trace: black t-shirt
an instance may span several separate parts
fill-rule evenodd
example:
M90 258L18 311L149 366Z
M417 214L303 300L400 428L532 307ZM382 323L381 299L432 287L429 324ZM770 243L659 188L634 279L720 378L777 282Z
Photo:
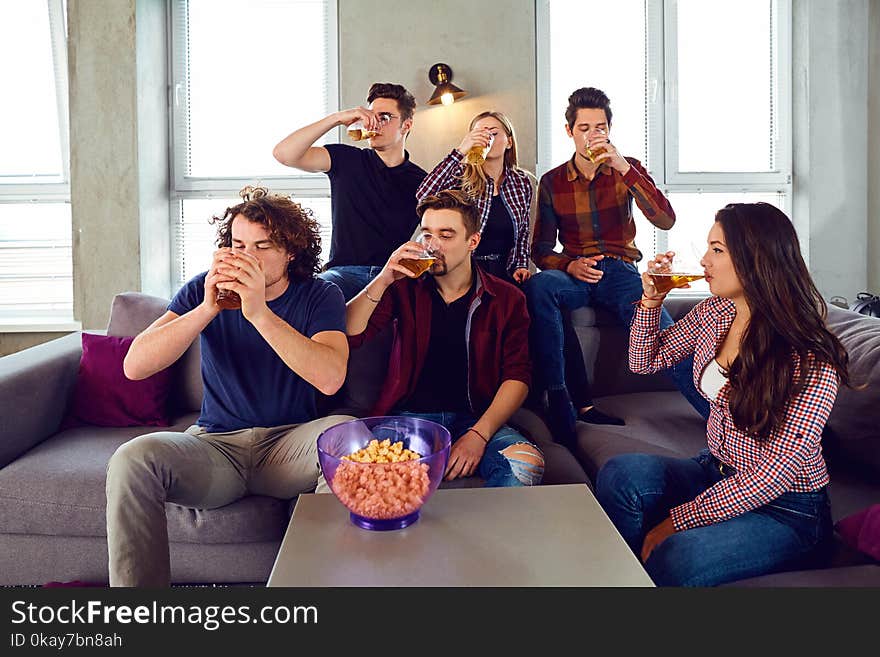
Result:
M331 144L326 147L331 157L331 167L327 174L331 182L332 222L333 230L327 267L350 265L381 266L385 264L392 251L410 239L418 223L415 192L427 173L409 160L409 154L405 153L405 161L396 167L387 167L372 148L358 148L342 144Z
M413 393L401 406L405 411L430 413L435 412L467 412L469 408L467 392L468 388L468 358L465 334L468 311L475 287L476 271L470 290L460 298L447 305L436 286L436 281L432 287L432 311L429 346L424 365Z
M514 229L512 219L499 194L492 198L489 216L483 229L480 243L475 252L475 256L497 255L502 267L506 265L511 252L514 247Z

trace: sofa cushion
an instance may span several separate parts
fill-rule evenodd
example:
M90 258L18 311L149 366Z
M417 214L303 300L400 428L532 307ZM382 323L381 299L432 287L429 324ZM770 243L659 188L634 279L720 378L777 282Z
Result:
M129 337L104 336L82 333L82 353L76 386L69 410L66 425L88 424L109 427L146 426L168 426L169 422L167 404L172 374L170 370L160 371L145 379L136 381L127 379L123 371L123 361L133 340Z
M105 536L105 480L107 463L117 447L128 440L153 430L145 427L114 428L78 427L57 434L31 450L0 471L0 515L3 519L3 532L14 534L37 534L59 536ZM280 539L288 521L286 501L260 496L249 496L227 506L211 510L192 509L172 504L166 506L170 542L217 543L247 543ZM196 420L190 415L179 419L169 430L183 431Z
M874 505L842 519L835 524L835 529L846 544L880 562L880 503Z
M794 571L773 574L742 580L724 585L728 587L744 587L748 588L765 587L880 587L880 566L874 565L861 565L849 567Z
M628 453L645 453L678 458L690 458L706 447L706 435L705 422L679 392L643 392L597 398L596 405L601 411L623 418L626 422L626 426L600 425L577 422L578 442L574 453L589 476L594 480L597 472L613 456Z
M127 292L116 295L113 301L106 335L115 336L136 336L166 312L169 300L136 292ZM200 349L199 340L195 340L173 367L173 385L170 398L172 411L181 414L199 411L202 403L203 391L200 367Z
M861 389L841 387L827 424L824 442L830 461L838 459L863 470L870 476L880 478L880 424L876 410L880 407L880 319L862 315L829 305L827 324L842 342L849 355L849 371L853 384L865 387Z

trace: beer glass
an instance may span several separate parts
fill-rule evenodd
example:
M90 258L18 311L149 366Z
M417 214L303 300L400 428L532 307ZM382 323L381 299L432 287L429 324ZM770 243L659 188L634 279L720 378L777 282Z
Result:
M492 132L489 136L488 146L483 147L477 144L476 144L469 149L465 156L465 160L468 164L475 165L482 165L484 162L494 142L495 136Z
M399 263L418 276L429 270L436 260L436 252L433 242L433 236L429 233L421 233L413 240L423 248L418 257L413 258L409 257L401 258Z
M364 125L363 120L359 119L347 127L348 137L354 141L359 141L372 138L378 136L378 131L368 130ZM379 115L380 130L382 125L390 120L390 118Z
M671 263L664 264L657 268L649 269L648 273L658 294L665 294L673 289L682 287L692 282L703 279L705 275L700 263L701 255L700 248L696 242L689 241L686 249L675 253Z
M217 287L216 292L215 299L218 306L221 310L236 310L241 308L241 299L239 294L234 291ZM235 278L224 274L221 275L226 277L223 281L217 281L220 282L230 282L236 280Z
M223 310L235 310L241 308L241 298L239 294L231 290L217 288L216 303Z
M606 151L605 147L598 146L594 149L591 149L588 144L589 137L585 146L585 151L588 158L593 163L597 163L597 157ZM601 135L606 135L605 131L600 129L596 132Z

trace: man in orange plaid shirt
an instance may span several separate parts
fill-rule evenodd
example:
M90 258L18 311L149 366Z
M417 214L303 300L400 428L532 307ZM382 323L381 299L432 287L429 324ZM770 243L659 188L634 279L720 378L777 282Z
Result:
M574 142L575 152L570 160L542 175L538 191L538 214L533 232L532 259L542 271L525 285L532 322L533 353L537 383L548 392L548 415L555 440L567 444L575 443L575 418L594 423L623 424L623 420L605 414L594 408L579 348L566 359L564 348L579 345L562 312L590 305L603 306L614 312L625 327L631 323L634 303L641 297L641 278L635 264L643 256L634 243L636 230L632 208L633 201L654 226L668 231L676 221L673 208L637 159L621 155L609 139L612 114L608 97L602 91L589 87L572 92L566 112L567 132ZM668 371L684 395L705 418L708 414L707 402L694 390L691 361L684 362ZM661 329L673 323L665 309L661 318ZM554 251L557 239L563 247L561 253ZM566 365L571 392L566 385Z

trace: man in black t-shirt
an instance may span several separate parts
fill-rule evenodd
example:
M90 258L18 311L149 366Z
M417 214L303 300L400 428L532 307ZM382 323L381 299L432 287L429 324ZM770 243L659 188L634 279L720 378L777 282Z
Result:
M310 172L326 172L331 182L332 232L329 259L321 278L337 283L347 302L379 273L390 255L400 243L407 242L418 224L415 193L427 172L410 161L404 143L413 123L415 99L403 86L389 83L374 83L367 96L368 107L358 107L334 113L289 135L274 148L273 155L283 164ZM369 148L361 149L341 144L313 146L323 135L340 125L350 126L358 122L375 135L368 138Z

